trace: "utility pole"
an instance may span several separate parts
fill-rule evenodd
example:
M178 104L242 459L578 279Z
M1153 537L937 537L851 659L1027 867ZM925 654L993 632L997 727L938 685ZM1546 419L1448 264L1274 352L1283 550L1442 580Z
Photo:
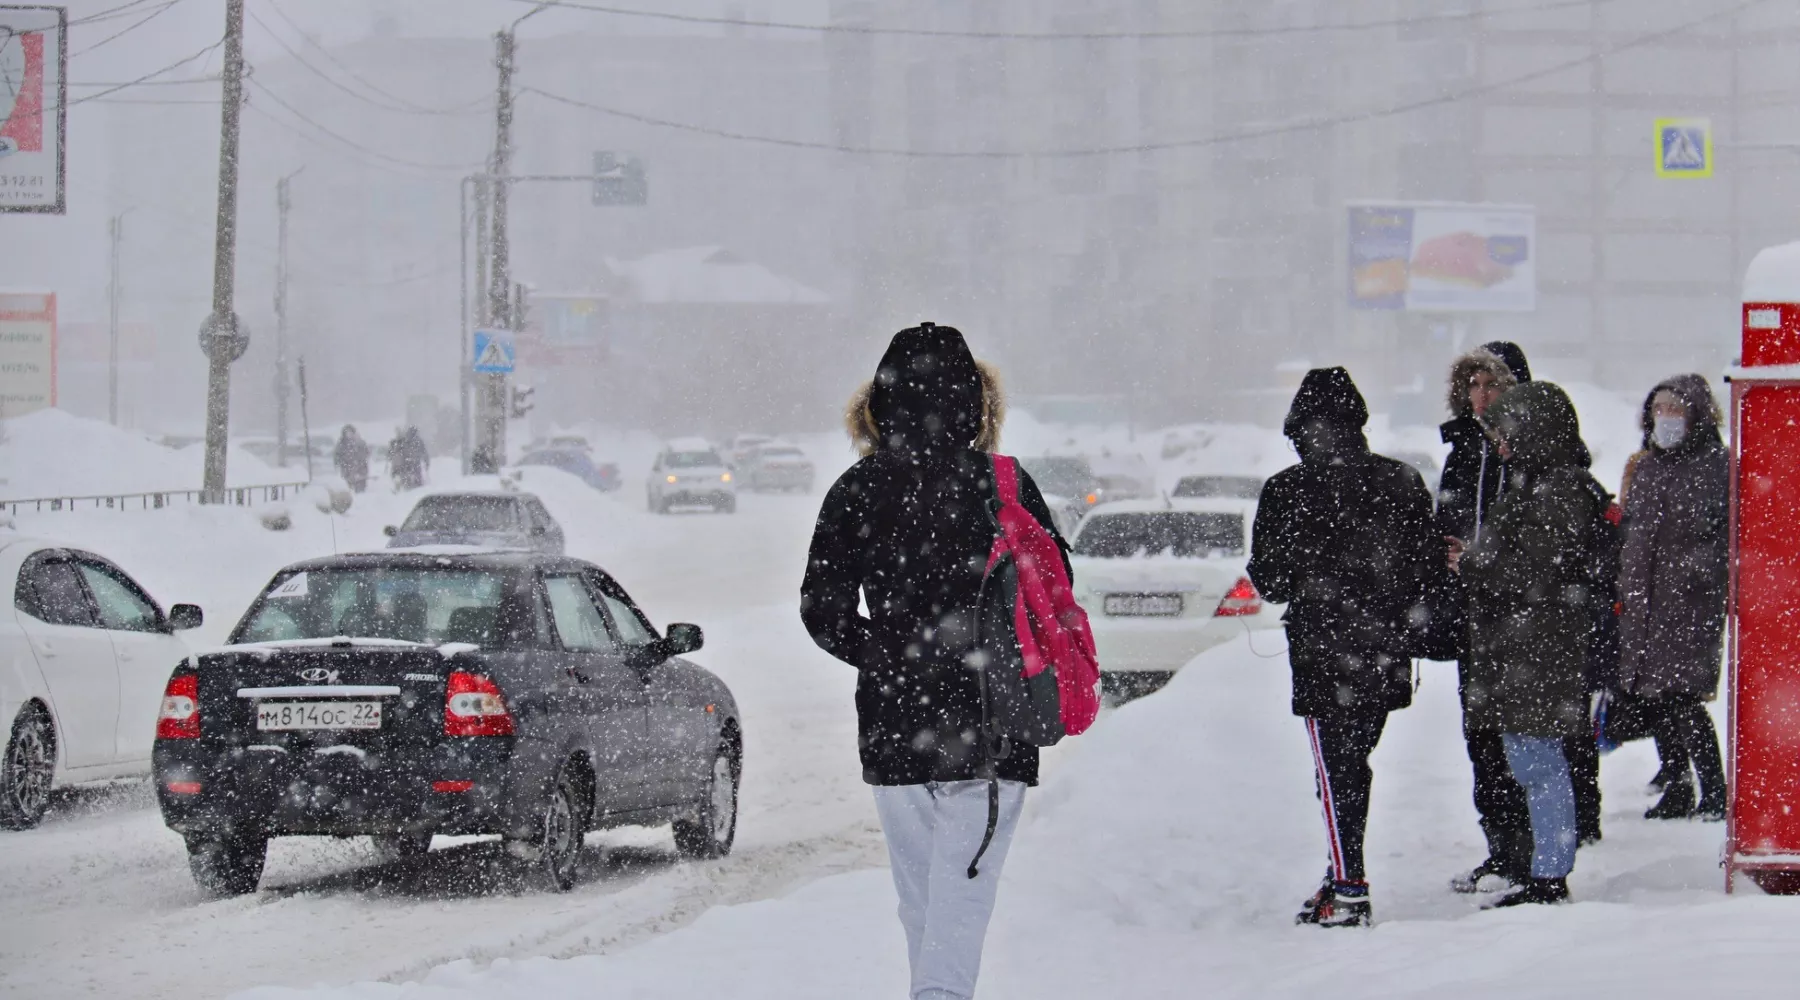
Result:
M487 224L483 228L487 239L486 300L482 325L512 330L508 206L512 116L512 78L515 51L514 32L517 22L496 34L496 66L498 75L495 146L484 185L486 197L480 200L489 213ZM473 375L476 384L477 430L474 454L478 457L472 472L496 472L505 463L507 410L506 401L506 375L485 373Z
M109 422L116 427L120 425L119 400L120 334L119 328L122 287L121 262L122 222L131 209L115 215L109 221L109 233L110 251L109 257L110 275L108 291L109 303L109 329L108 376Z
M202 330L202 347L209 360L203 499L215 504L224 500L229 419L230 364L243 354L248 338L232 309L234 296L239 137L242 101L244 0L227 0L222 95L222 124L212 313Z
M288 448L290 382L288 368L288 286L290 273L288 259L288 222L291 203L289 195L291 179L303 171L303 167L277 181L278 233L276 286L274 303L277 322L275 392L277 407L277 465L284 468L287 464ZM302 452L310 454L311 444L309 439L302 442Z

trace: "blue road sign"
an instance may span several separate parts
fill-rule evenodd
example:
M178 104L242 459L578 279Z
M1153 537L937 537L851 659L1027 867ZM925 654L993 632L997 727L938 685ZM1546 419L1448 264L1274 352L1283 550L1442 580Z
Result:
M1660 178L1709 178L1713 171L1713 148L1710 121L1702 118L1670 118L1655 120L1655 138L1657 150L1656 173Z
M473 334L473 351L472 366L474 373L509 374L515 370L515 349L512 332L503 330L476 329Z

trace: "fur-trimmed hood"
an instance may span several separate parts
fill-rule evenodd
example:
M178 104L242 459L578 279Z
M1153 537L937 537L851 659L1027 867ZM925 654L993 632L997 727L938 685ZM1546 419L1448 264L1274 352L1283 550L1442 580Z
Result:
M1518 381L1513 371L1504 359L1484 347L1468 352L1453 362L1449 376L1447 402L1450 413L1453 418L1473 416L1470 401L1470 384L1475 375L1484 372L1490 375L1502 391L1513 387Z
M997 451L1006 413L1006 403L1002 382L997 369L989 363L977 359L975 363L981 384L982 406L979 432L972 446L977 451L991 453ZM847 405L844 417L846 431L859 454L867 456L881 449L882 436L877 426L871 404L874 383L871 379L859 386Z

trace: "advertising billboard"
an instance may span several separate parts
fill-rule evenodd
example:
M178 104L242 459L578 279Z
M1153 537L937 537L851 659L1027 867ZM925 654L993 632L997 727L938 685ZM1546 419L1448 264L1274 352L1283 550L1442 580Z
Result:
M1535 309L1535 209L1531 206L1421 202L1417 203L1353 203L1348 206L1348 293L1350 306L1355 309L1425 312L1526 312Z
M0 418L10 418L56 405L56 298L52 293L0 293Z
M65 211L66 63L67 16L64 7L0 5L0 212L29 212L61 214Z

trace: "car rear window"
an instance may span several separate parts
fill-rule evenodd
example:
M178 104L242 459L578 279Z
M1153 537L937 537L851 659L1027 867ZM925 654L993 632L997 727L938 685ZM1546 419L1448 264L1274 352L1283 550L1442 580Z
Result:
M444 568L345 567L302 571L278 576L260 597L234 635L232 642L255 642L344 637L389 639L434 644L463 641L486 647L495 643L506 577L493 571Z
M676 452L668 453L664 458L664 465L669 468L681 469L686 468L718 467L724 464L716 452L708 451L705 452Z
M1244 519L1239 513L1166 511L1159 512L1104 514L1091 517L1083 525L1073 546L1073 554L1098 558L1127 558L1166 555L1185 558L1243 555L1245 547Z
M1093 491L1097 483L1091 467L1084 458L1043 458L1022 462L1023 468L1044 494L1069 497L1081 496Z
M1177 497L1200 498L1220 498L1258 500L1264 481L1258 477L1230 476L1190 476L1180 480L1172 494Z
M503 532L517 530L517 507L511 498L504 497L464 496L429 496L421 499L403 523L402 530L426 532L455 531Z

